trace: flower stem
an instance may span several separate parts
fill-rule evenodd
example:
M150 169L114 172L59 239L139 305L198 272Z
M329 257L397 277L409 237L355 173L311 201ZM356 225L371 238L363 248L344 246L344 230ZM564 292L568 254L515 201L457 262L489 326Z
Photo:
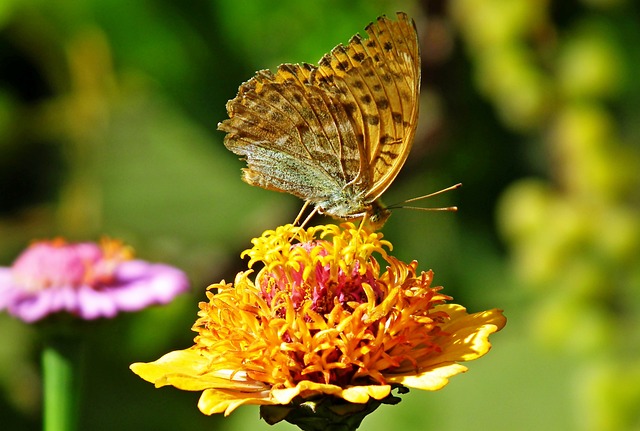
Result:
M78 415L80 384L84 351L81 337L75 337L68 334L49 334L45 342L45 346L42 355L42 363L44 379L44 431L76 431L78 424Z

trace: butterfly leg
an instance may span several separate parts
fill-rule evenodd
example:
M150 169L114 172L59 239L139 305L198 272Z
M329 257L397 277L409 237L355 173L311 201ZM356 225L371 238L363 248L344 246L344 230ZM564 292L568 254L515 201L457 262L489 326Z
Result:
M305 219L300 226L300 228L304 228L309 221L310 221L312 217L318 213L318 208L316 207L311 212Z
M293 222L294 227L296 225L297 225L301 218L303 214L306 210L309 205L309 201L305 201L299 213Z

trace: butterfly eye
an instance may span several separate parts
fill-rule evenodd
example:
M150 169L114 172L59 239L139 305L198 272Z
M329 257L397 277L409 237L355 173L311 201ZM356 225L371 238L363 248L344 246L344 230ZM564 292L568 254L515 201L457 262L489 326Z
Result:
M363 221L363 224L372 230L379 230L386 222L391 215L391 211L384 206L378 199L371 204L371 207L368 211Z

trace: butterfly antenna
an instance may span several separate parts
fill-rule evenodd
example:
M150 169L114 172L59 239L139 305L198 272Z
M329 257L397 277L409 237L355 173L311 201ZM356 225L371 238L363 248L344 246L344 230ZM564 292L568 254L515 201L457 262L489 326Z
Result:
M409 206L404 205L404 204L436 196L444 193L450 191L455 190L461 187L463 183L457 183L457 184L429 194L409 199L404 201L387 207L387 209L399 209L399 208L416 210L423 211L458 211L456 206L447 207L429 208Z

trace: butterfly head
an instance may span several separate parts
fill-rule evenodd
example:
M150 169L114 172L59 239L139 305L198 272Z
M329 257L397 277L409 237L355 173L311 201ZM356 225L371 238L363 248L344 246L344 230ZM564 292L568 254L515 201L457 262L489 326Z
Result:
M379 200L377 200L372 203L370 208L365 215L363 220L364 226L373 231L376 231L382 228L382 227L390 216L392 212Z

